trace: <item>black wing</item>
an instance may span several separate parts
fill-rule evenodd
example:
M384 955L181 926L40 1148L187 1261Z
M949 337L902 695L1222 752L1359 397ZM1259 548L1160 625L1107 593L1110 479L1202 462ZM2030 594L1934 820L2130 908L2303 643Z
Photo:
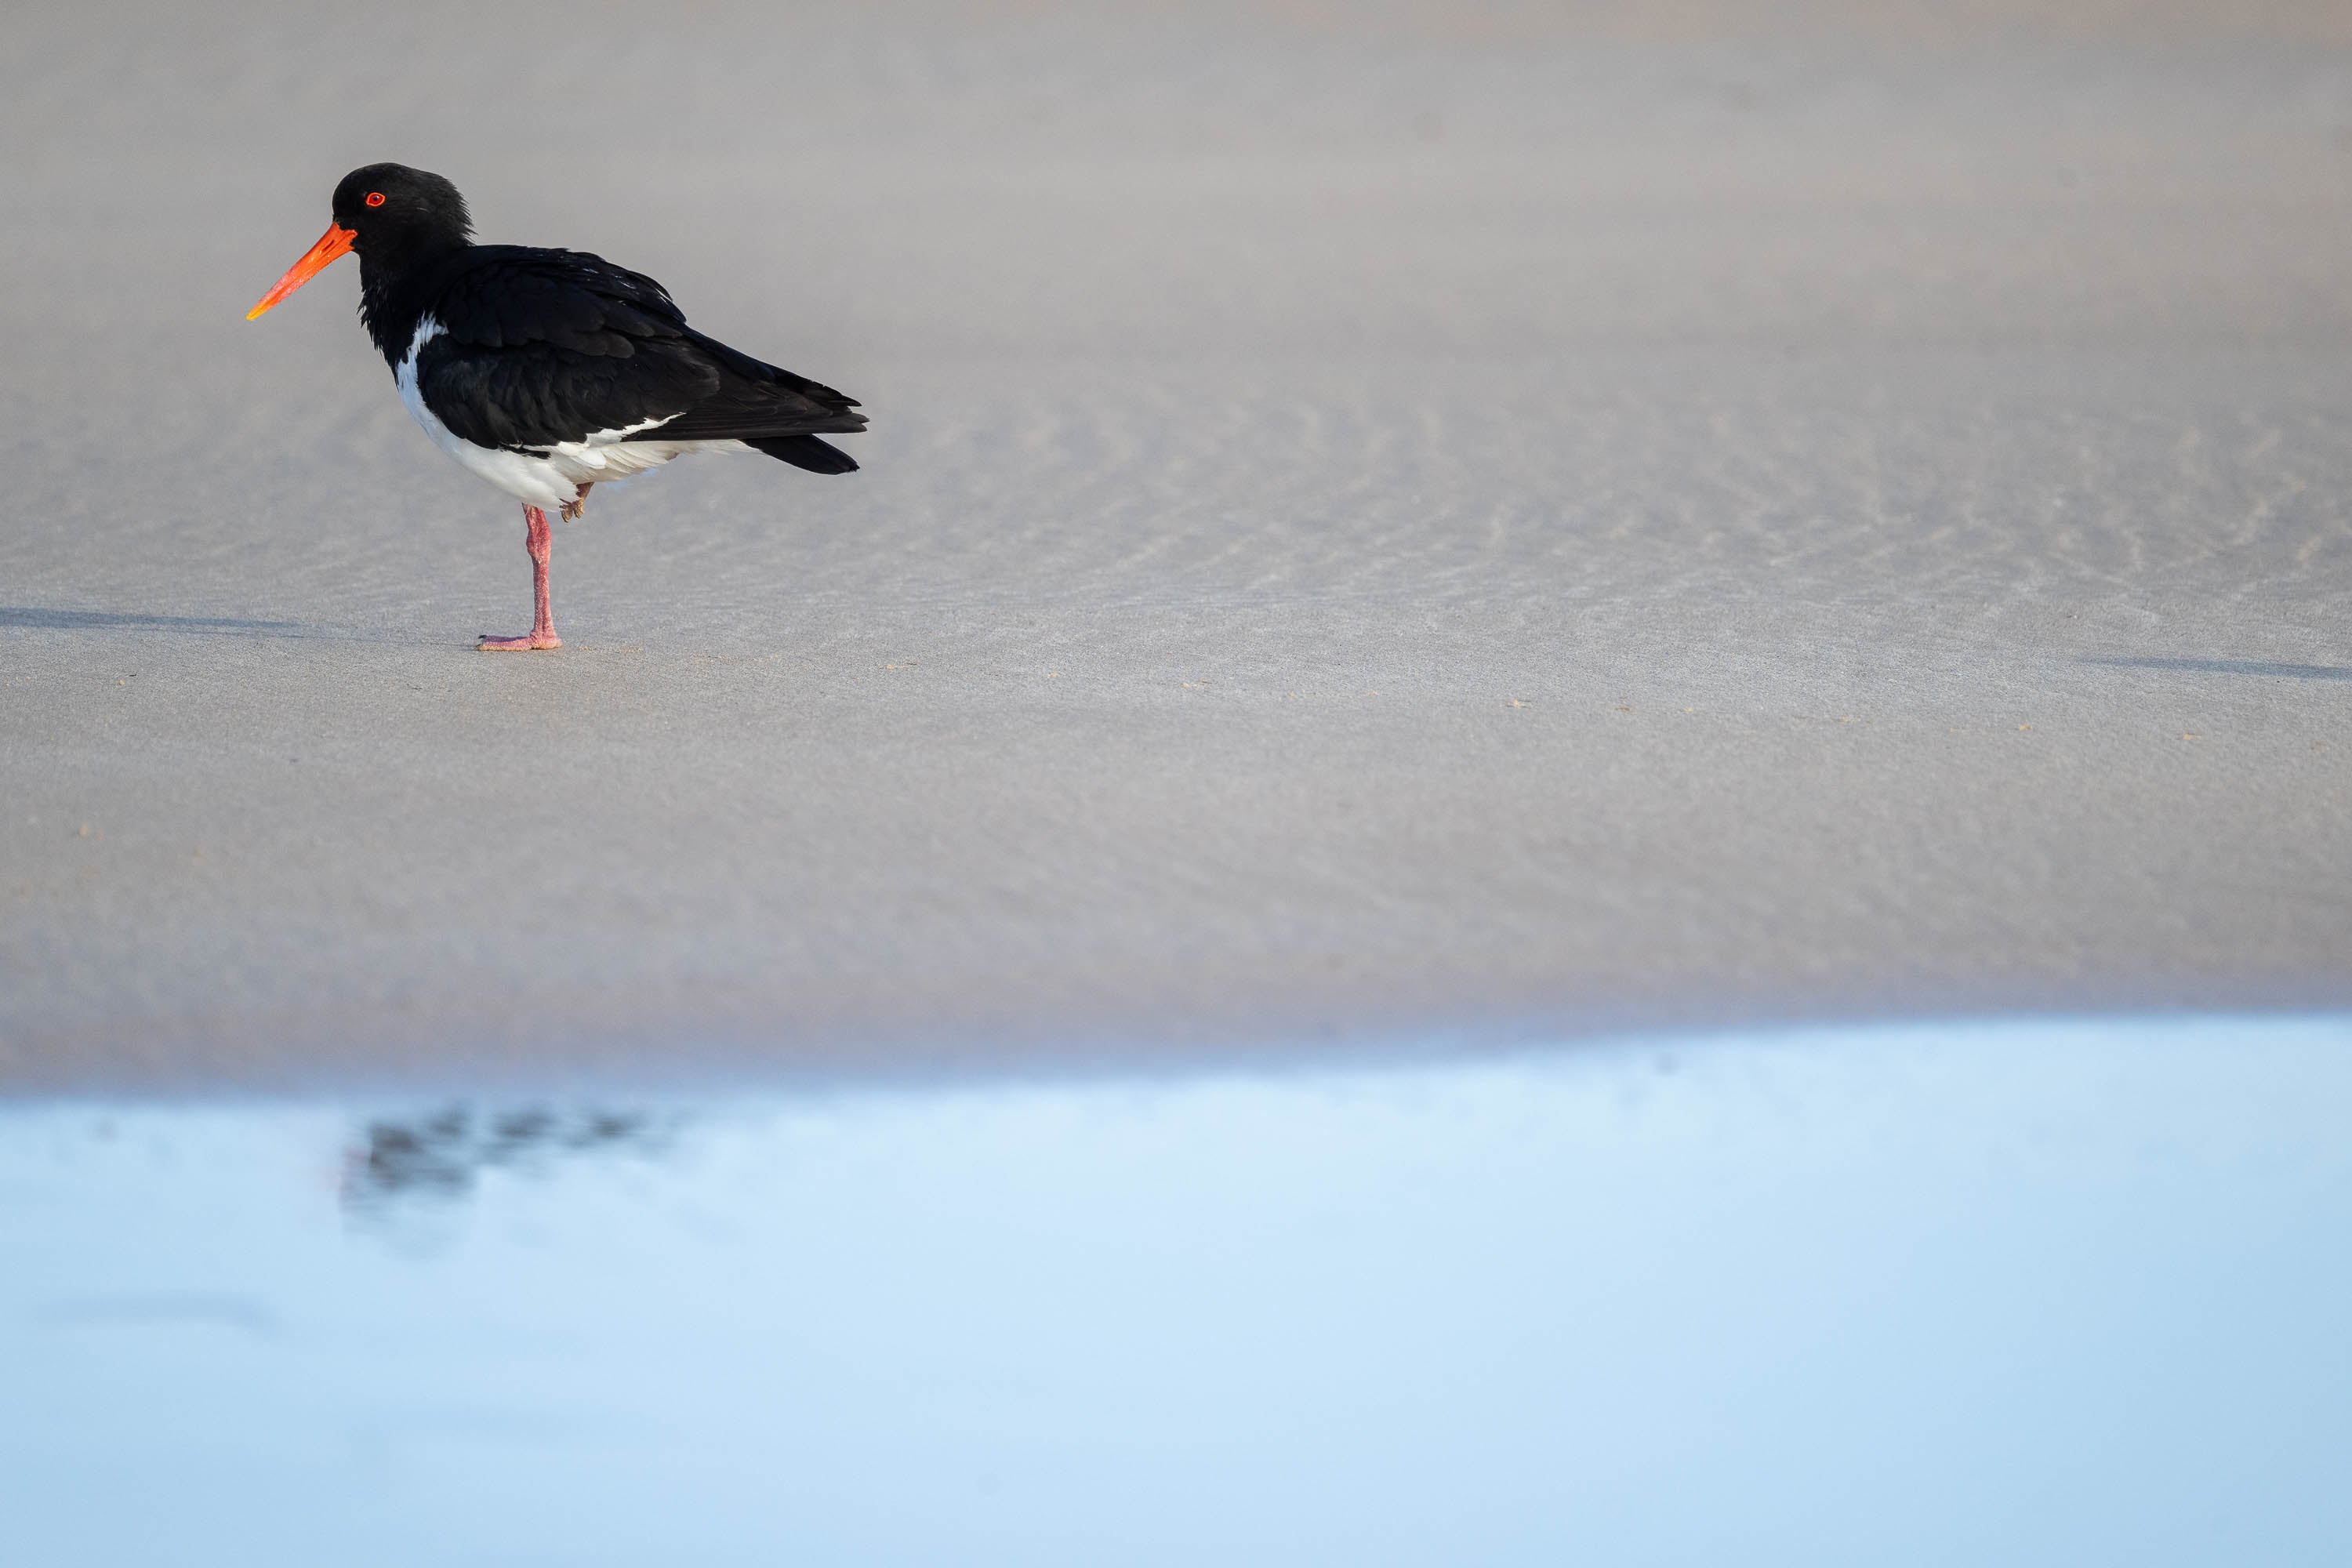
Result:
M526 450L661 421L644 439L766 438L863 430L856 401L821 384L758 361L691 330L659 283L583 253L516 247L478 247L467 253L463 269L441 281L427 310L443 330L417 353L416 384L425 404L455 435L481 446Z

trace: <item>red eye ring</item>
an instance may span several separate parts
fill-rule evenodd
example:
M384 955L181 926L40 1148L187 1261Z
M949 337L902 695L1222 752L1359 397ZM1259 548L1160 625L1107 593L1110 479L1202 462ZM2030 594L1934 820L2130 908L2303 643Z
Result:
M367 195L365 198L365 205L370 207L379 207L383 205L385 198L382 193L374 192Z

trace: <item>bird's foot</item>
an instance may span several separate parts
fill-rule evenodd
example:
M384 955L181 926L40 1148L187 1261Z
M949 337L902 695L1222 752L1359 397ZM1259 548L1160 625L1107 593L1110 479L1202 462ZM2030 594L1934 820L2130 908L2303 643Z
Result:
M544 634L536 633L512 637L494 637L485 633L478 639L477 649L482 651L523 651L562 648L562 643L551 631Z
M594 481L579 485L575 498L560 505L560 515L562 521L574 521L583 515L588 492Z

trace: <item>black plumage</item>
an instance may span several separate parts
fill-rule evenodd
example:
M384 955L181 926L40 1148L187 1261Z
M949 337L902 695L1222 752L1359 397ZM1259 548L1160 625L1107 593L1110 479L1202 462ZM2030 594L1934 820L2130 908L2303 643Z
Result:
M454 186L436 176L387 163L357 170L338 187L336 222L353 228L362 262L362 316L374 343L396 370L411 351L419 323L428 319L441 329L419 353L415 373L424 402L454 435L484 447L529 451L659 420L659 440L742 439L854 433L866 426L855 398L756 359L693 330L659 282L583 251L471 243L470 216ZM787 462L813 448L832 452L841 472L856 465L822 441L791 446ZM369 194L385 198L371 209Z
M386 163L352 171L336 188L331 228L251 312L258 317L344 252L361 257L361 315L415 417L434 440L467 469L523 501L539 609L530 637L484 640L495 648L558 647L547 599L547 509L577 517L590 488L699 450L751 448L814 473L847 474L857 463L822 437L866 429L856 401L831 387L757 359L694 330L659 282L582 251L472 243L472 220L461 195L444 177Z
M691 329L659 283L586 253L523 247L471 246L372 289L363 258L363 316L378 347L396 369L410 352L419 323L429 320L440 328L418 351L414 373L424 402L455 436L481 446L530 452L659 420L645 436L663 441L741 438L748 443L861 431L866 426L855 400L823 384L754 359ZM812 440L781 453L791 462L808 447L833 453L844 472L856 465L825 443Z

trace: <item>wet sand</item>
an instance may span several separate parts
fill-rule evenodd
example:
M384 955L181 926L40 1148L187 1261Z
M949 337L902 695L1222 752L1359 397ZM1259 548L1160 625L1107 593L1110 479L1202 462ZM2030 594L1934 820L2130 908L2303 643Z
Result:
M1648 1025L2034 1010L2341 1005L2352 999L2352 31L2317 9L2203 23L2165 7L1843 11L1557 19L1482 8L979 13L875 5L797 13L709 6L632 37L616 80L578 10L28 10L1 55L1 406L15 454L0 531L0 1089L291 1087L583 1073L878 1071L1090 1052L1550 1036ZM428 447L354 321L349 262L257 325L242 312L320 230L335 178L386 156L440 170L468 192L486 237L593 248L661 278L702 328L865 398L864 474L828 481L754 458L704 459L597 496L555 546L560 655L486 658L467 645L528 618L520 517Z

